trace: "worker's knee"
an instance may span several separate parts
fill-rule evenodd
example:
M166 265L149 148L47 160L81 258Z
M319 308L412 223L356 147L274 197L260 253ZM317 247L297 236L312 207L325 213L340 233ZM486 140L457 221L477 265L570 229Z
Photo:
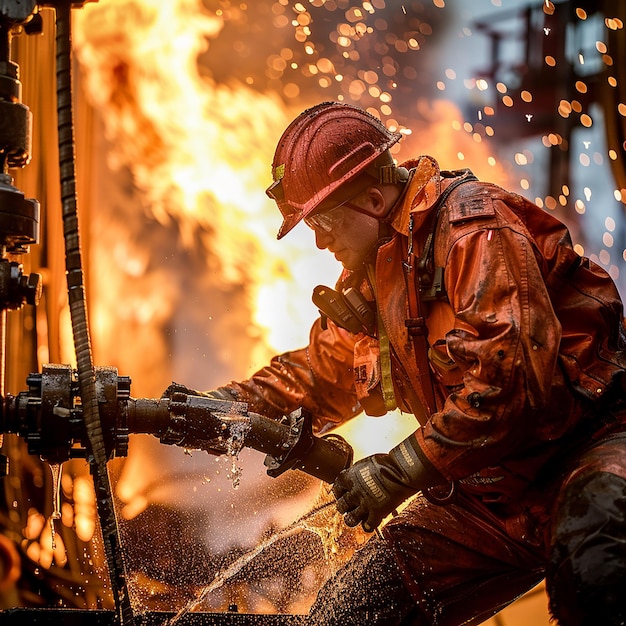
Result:
M551 609L561 626L594 626L599 623L608 626L626 625L626 594L623 589L626 578L626 479L606 472L599 472L591 475L587 474L573 480L561 493L552 534L552 548L547 580Z

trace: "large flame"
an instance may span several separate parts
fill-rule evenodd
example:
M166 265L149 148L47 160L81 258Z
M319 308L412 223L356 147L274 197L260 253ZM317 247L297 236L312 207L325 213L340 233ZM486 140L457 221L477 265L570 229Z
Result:
M319 270L320 276L330 263L308 262L317 252L296 235L278 249L275 235L281 220L263 190L268 183L273 147L292 114L274 94L255 91L243 84L218 84L209 76L200 76L197 63L198 55L205 49L207 40L217 35L223 24L221 18L204 13L196 0L178 0L162 4L136 0L109 0L79 13L76 41L89 97L104 117L105 131L111 141L110 162L113 169L128 167L150 215L164 225L175 221L184 247L201 246L225 284L245 285L252 302L253 324L264 337L251 361L261 363L270 351L282 350L307 341L302 329L308 327L313 308L301 305L309 300L310 287L301 275ZM121 267L139 277L145 275L147 260L137 259L132 250L119 248ZM95 333L107 333L107 329L96 326ZM297 301L298 307L282 304ZM99 324L107 324L105 319L97 317ZM137 314L149 318L149 311Z

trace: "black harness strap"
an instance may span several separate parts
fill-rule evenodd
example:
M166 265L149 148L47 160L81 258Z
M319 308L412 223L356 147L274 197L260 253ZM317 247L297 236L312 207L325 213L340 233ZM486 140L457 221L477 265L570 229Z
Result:
M416 362L419 375L417 393L428 415L432 415L437 409L428 353L429 349L426 320L422 312L422 302L445 297L445 288L443 282L443 268L434 268L434 235L439 219L441 208L453 190L463 183L477 180L476 176L469 169L448 173L458 176L440 195L433 209L433 215L422 253L416 263L413 248L413 217L410 215L407 259L404 264L407 289L409 316L404 323L413 342Z

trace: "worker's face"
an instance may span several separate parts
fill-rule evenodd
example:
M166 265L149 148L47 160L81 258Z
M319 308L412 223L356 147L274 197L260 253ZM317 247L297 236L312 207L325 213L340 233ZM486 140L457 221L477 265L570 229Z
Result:
M377 241L379 234L379 220L375 217L364 213L356 208L351 208L347 204L307 218L305 221L314 231L318 249L328 249L342 265L345 269L356 270L361 266Z

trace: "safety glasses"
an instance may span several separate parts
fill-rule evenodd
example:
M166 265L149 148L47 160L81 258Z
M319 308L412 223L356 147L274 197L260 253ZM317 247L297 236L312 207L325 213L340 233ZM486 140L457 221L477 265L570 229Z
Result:
M351 202L364 191L360 190L354 195L329 209L319 209L315 213L304 218L303 220L308 227L315 231L323 233L329 233L341 226L346 217L346 213L345 209L351 209L359 212L363 212L361 208Z
M314 231L325 233L329 233L340 227L344 220L345 216L345 212L343 209L343 205L341 205L329 210L309 216L304 219L305 224Z

